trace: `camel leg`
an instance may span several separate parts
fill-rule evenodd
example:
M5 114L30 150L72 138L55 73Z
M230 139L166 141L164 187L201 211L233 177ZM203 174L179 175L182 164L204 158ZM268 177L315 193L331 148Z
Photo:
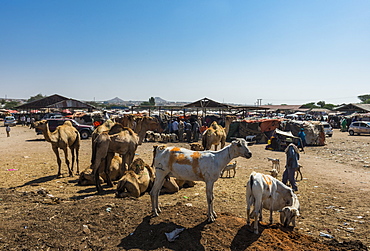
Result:
M100 164L104 161L101 161L107 158L102 158L104 159L95 159L95 161L92 167L92 168L94 172L94 177L97 191L99 194L103 192L103 188L102 188L99 176L100 171L103 165Z
M206 191L208 207L208 211L207 214L208 218L208 222L214 222L217 217L217 216L213 209L213 202L214 198L213 191L214 182L210 182L206 183Z
M58 169L58 173L57 175L58 177L61 176L61 160L59 154L58 147L54 147L52 148L55 154L57 159Z
M78 145L75 149L76 157L76 165L77 169L76 172L78 176L79 174L79 147Z
M70 178L71 177L73 177L73 173L70 167L70 162L68 158L68 150L66 146L63 150L65 155L65 161L67 165Z
M111 162L114 156L114 153L113 152L109 152L107 155L104 167L104 171L106 175L106 180L107 184L109 187L113 187L113 183L112 183L110 175L110 170L109 172Z
M73 174L74 166L75 158L75 154L74 147L71 147L70 149L72 157L72 161L70 162L72 162L71 166L71 170Z

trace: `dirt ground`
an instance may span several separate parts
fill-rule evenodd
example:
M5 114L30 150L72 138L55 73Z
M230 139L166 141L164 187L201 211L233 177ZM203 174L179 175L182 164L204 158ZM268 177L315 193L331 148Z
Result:
M301 205L301 215L295 229L282 227L278 222L278 213L274 213L274 224L268 225L268 212L264 211L264 222L260 224L261 235L254 235L251 227L245 225L245 187L249 174L253 171L268 173L272 166L267 157L280 158L282 169L285 163L285 153L265 150L265 145L254 145L249 147L253 154L252 159L237 158L237 172L235 178L220 178L215 185L215 210L219 216L214 223L206 224L206 210L205 185L199 181L194 188L181 189L177 194L159 196L162 212L159 217L151 218L150 196L146 194L137 199L119 199L114 197L114 188L105 188L105 194L97 196L94 186L78 186L76 177L68 177L66 164L63 161L62 170L64 177L56 179L57 169L56 159L49 143L45 141L42 135L36 135L34 131L25 127L17 126L12 128L11 137L7 138L4 127L0 127L0 175L1 179L0 192L0 250L7 250L366 250L370 249L370 165L369 152L370 136L350 136L346 133L335 130L332 138L327 138L327 145L319 147L306 147L300 159L304 179L298 182L299 189L298 194ZM91 140L83 140L80 153L80 170L88 167L91 155ZM152 143L145 143L138 148L137 155L148 163L152 161ZM174 242L168 242L165 234L177 228L185 228ZM170 143L188 148L187 143Z

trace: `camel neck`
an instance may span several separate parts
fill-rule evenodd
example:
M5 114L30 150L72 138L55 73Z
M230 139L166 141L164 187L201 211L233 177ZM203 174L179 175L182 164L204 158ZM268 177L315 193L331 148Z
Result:
M42 130L44 137L47 142L56 142L56 141L53 137L52 133L51 133L47 124L46 124L45 128Z

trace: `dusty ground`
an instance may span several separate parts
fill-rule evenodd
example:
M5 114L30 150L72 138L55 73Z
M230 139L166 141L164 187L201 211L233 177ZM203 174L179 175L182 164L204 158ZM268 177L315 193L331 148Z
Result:
M205 184L198 182L194 188L181 189L179 193L171 195L161 195L159 199L163 209L160 217L150 218L150 199L148 193L138 199L118 199L114 197L114 188L105 188L105 195L96 195L94 186L81 187L77 185L77 177L67 177L67 168L64 163L62 167L63 178L56 178L57 170L56 159L49 143L43 140L43 136L25 127L18 126L12 128L11 137L7 139L4 127L0 127L0 175L1 179L0 192L0 250L7 250L139 250L332 250L367 250L370 246L370 200L368 195L370 191L370 165L369 152L370 136L352 136L335 130L333 138L327 138L327 145L320 147L307 147L300 161L304 178L299 184L299 195L302 215L295 229L282 227L278 224L269 225L261 223L262 234L258 236L253 234L250 227L245 225L245 183L252 170L265 173L271 168L271 162L267 162L267 157L279 158L284 166L284 153L264 150L265 145L254 145L250 147L254 157L248 160L238 157L238 170L235 178L220 178L215 185L215 210L219 215L215 223L206 224ZM87 168L90 158L90 140L84 140L81 147L80 160L80 169ZM145 143L138 148L137 155L149 163L152 161L152 143ZM164 233L170 232L176 228L186 228L174 242L167 241ZM320 236L320 232L332 236L332 239ZM177 143L176 145L188 147L187 143ZM264 211L264 220L268 220L268 213ZM279 221L277 212L274 217L275 223Z

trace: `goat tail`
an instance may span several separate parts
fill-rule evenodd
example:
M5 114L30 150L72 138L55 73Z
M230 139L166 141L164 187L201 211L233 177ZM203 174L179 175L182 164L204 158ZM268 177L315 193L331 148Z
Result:
M251 191L253 186L254 180L254 178L255 172L253 171L250 176L249 183Z
M254 170L250 175L249 183L250 187L251 191L253 186L254 181L254 177L256 173Z

